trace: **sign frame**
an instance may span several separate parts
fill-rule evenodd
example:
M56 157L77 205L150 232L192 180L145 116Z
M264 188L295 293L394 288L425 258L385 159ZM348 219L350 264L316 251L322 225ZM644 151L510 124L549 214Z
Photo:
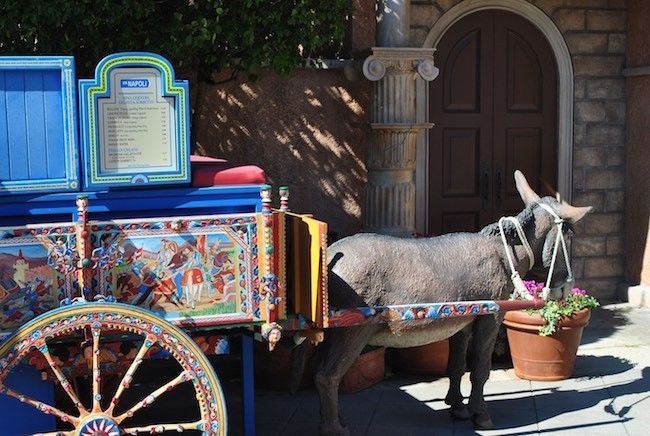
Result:
M170 62L159 54L144 52L126 52L107 55L96 67L94 79L79 80L81 139L83 162L83 189L98 190L121 187L140 188L147 185L188 185L191 179L190 168L190 117L189 88L187 80L176 80L174 70ZM132 88L145 84L144 88L149 87L150 79L120 80L118 74L127 75L132 72L153 77L153 92L146 91L157 100L151 105L138 105L134 103L115 102L119 98L118 91L123 97ZM151 125L136 125L137 121L131 121L131 126L120 125L121 133L114 130L108 132L104 122L122 123L120 110L128 112L128 119L135 118L127 111L141 109L136 115L143 119L157 114L169 120L167 137L164 129L154 130ZM161 148L145 153L148 144L141 143L143 137L151 137L148 131L167 139L167 150L162 143ZM118 111L114 120L105 120L107 109L109 101ZM135 144L130 147L119 148L126 142L119 143L125 135L129 135L129 128L132 136L124 140ZM164 164L150 162L160 158L160 151L167 158ZM108 149L108 134L113 135L113 151ZM168 102L170 107L169 112L163 111ZM157 113L155 107L162 107L163 112ZM143 127L147 128L147 134L141 134Z

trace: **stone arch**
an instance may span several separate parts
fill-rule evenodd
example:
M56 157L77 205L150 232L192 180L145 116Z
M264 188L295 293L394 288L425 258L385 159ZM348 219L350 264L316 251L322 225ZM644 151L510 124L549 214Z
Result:
M570 202L572 191L573 122L574 92L574 80L573 67L569 50L562 34L553 21L539 8L524 0L465 0L448 10L434 23L423 44L424 49L435 47L444 33L460 19L474 12L489 9L500 9L520 15L537 27L547 40L556 59L558 71L558 139L558 189L563 198ZM418 223L427 223L428 203L427 193L428 179L428 159L426 155L427 133L419 140L417 169L418 185ZM417 106L418 120L428 120L428 87L425 82L418 85L418 102Z

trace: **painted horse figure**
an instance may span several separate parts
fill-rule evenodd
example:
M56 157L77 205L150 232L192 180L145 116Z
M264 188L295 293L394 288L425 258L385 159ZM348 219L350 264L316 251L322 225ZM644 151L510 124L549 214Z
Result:
M424 239L406 239L374 234L359 234L338 241L328 248L330 305L338 309L363 306L506 299L513 293L512 275L498 225L493 223L478 233L459 233ZM366 344L395 347L412 347L450 338L450 358L448 368L450 387L445 399L454 418L472 419L476 428L493 428L483 394L483 387L489 376L494 345L503 312L496 315L452 318L412 323L381 324L371 323L346 328L330 329L321 348L315 376L321 407L320 434L334 435L349 434L341 419L338 391L341 378L358 356ZM556 224L561 221L574 224L590 211L590 207L578 208L550 197L540 198L529 186L523 174L518 171L514 173L516 185L526 208L516 217L532 250L534 261L533 269L524 245L518 236L514 223L504 223L504 235L516 269L522 278L529 273L544 275L551 266L558 231L567 232L569 227ZM461 378L466 369L466 354L471 337L473 350L470 366L471 393L467 406L460 389ZM567 270L557 261L550 281L552 287L566 280Z

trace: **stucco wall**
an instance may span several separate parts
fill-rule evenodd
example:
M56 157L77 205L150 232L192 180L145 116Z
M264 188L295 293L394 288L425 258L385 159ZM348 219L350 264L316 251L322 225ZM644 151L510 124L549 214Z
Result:
M605 298L613 298L624 273L624 222L625 128L626 115L625 80L622 74L625 58L627 16L624 0L530 0L532 4L544 11L556 25L566 41L572 60L575 86L574 111L573 179L572 190L574 205L593 205L596 210L577 227L578 233L572 248L574 268L580 285ZM429 31L441 16L463 0L413 0L411 10L411 46L422 46Z
M327 222L330 230L340 237L355 233L361 228L363 196L367 173L365 167L366 136L368 127L366 112L368 105L370 82L364 80L352 81L346 80L343 69L329 70L300 70L286 77L268 73L255 82L238 80L208 87L199 106L200 116L195 127L198 153L227 159L234 162L256 164L265 170L270 183L277 187L286 183L290 188L290 208L297 212L307 212ZM275 190L274 196L277 206L278 198Z
M366 80L351 82L346 79L342 70L301 70L285 78L265 73L257 82L236 81L210 87L200 108L200 119L195 127L199 152L244 163L254 163L264 167L272 184L288 183L292 189L291 206L294 210L310 212L328 222L332 231L341 237L358 231L362 224L364 188L367 176L365 166L368 104L370 85ZM594 206L595 210L579 227L573 247L574 268L580 284L602 297L613 297L624 273L625 258L624 207L625 202L626 116L625 80L622 74L625 58L627 16L625 0L530 0L554 22L564 37L570 52L574 71L575 98L572 195L574 204ZM463 0L413 0L411 8L411 45L420 48L430 29L441 16ZM372 33L363 22L371 24L375 6L372 0L354 0L360 24L352 27L353 49L357 52L370 42ZM636 203L635 197L628 196L628 201ZM638 122L646 126L645 118Z

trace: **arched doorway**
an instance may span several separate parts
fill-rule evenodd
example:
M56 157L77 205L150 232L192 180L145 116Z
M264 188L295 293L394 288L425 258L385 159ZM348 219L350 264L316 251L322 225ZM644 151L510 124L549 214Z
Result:
M482 10L465 16L453 24L444 34L437 45L436 62L441 70L440 76L429 87L429 119L437 125L429 132L429 231L437 234L459 231L475 231L501 216L517 213L522 208L511 176L516 168L524 171L532 187L541 193L552 194L557 187L557 69L554 54L546 38L536 27L520 15L502 10Z

